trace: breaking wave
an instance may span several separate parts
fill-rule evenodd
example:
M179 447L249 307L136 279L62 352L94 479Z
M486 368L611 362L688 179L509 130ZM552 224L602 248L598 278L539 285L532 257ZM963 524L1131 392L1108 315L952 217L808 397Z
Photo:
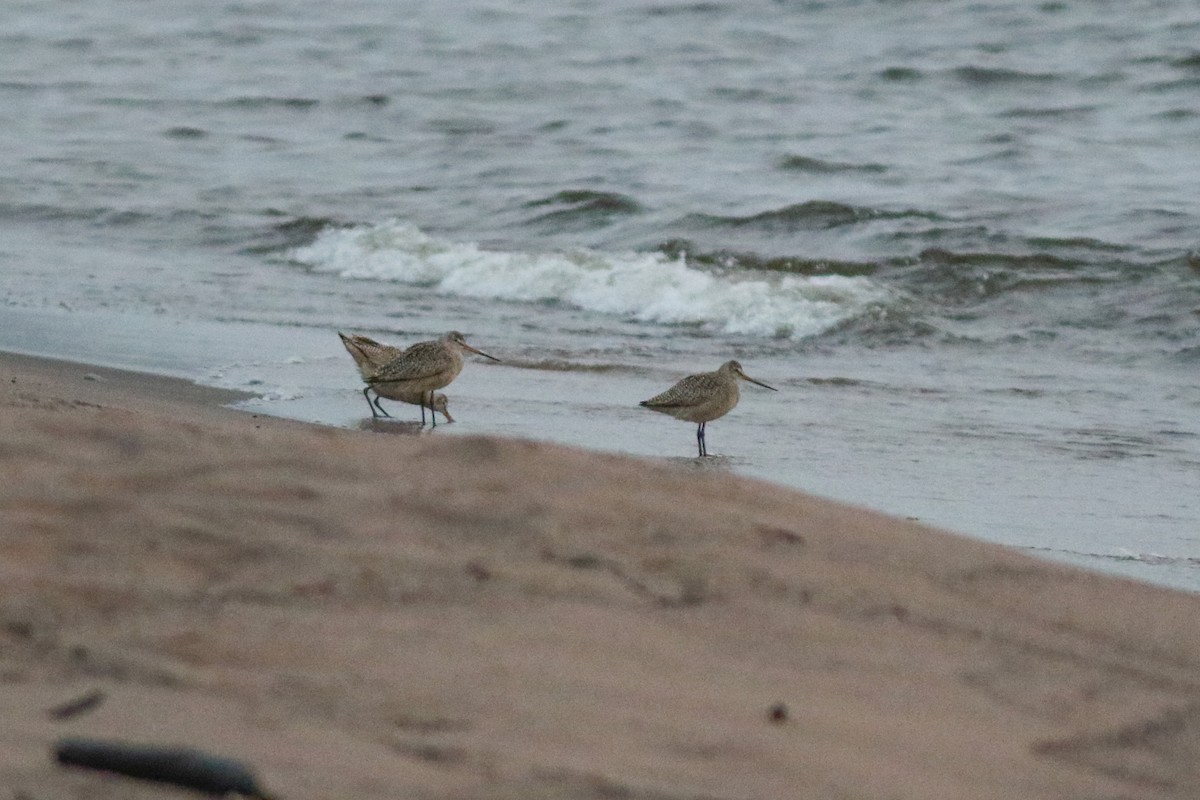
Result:
M322 230L311 244L290 251L291 259L313 270L352 279L388 281L427 287L442 294L509 301L553 303L649 323L696 326L714 333L797 339L817 335L888 303L891 293L866 277L838 275L797 275L748 270L708 270L689 265L683 255L669 256L662 253L609 253L588 249L544 253L486 250L474 243L438 239L403 221L391 220L375 224Z

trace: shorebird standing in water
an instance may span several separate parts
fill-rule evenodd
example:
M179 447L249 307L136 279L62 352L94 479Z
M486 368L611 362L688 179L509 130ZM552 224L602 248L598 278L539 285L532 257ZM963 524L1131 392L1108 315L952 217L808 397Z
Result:
M379 404L380 397L421 406L422 420L423 425L425 406L421 393L417 391L391 390L385 386L383 393L369 383L382 366L403 354L400 348L384 344L363 335L348 335L338 332L343 344L354 360L360 375L368 385L364 388L363 393L368 402L373 417L392 416ZM443 414L448 422L455 422L448 410L448 397L442 393L435 393L433 397L432 406L434 413L439 412ZM376 392L375 399L370 396L371 390Z
M434 410L434 390L448 385L463 369L463 351L474 353L494 361L499 360L467 344L462 334L452 330L437 340L416 343L379 367L367 381L368 387L375 390L378 395L386 397L413 394L419 398L418 403ZM432 425L437 426L435 416Z
M700 458L707 456L705 437L706 423L721 417L737 405L739 398L738 380L742 379L773 391L777 389L746 375L738 361L732 360L723 364L718 370L685 377L668 390L639 404L643 407L687 421L698 423L697 438Z

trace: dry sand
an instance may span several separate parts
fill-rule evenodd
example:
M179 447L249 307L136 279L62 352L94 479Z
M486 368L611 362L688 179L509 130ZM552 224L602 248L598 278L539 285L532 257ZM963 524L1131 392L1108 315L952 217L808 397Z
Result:
M151 798L189 793L55 765L48 754L58 736L81 735L190 745L250 761L268 788L283 798L813 798L881 800L1196 798L1200 792L1200 597L1044 563L1008 550L758 482L669 464L487 437L397 436L316 428L220 408L234 396L167 379L3 355L0 362L0 780L15 798ZM68 720L52 720L46 710L93 690L104 691L104 703Z

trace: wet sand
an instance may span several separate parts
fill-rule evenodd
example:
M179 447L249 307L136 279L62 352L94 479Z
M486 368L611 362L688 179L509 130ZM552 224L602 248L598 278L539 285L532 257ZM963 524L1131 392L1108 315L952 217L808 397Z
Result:
M1193 482L1200 451L1184 416L1170 425L1178 436L1144 436L1166 423L1147 412L1114 405L1110 396L1078 391L1089 380L1025 361L1028 370L1055 377L1049 384L1025 384L993 359L972 360L970 375L957 364L951 381L940 358L890 352L848 366L838 353L744 360L779 392L746 385L738 408L708 426L709 470L736 473L980 538L1061 562L1200 593L1195 521L1200 513ZM420 433L418 409L389 402L399 426L373 423L353 364L333 329L177 319L162 315L8 308L0 332L0 349L179 377L226 389L257 393L240 406L246 411L331 426L391 433ZM476 331L469 320L455 318L452 324L469 332L469 339L505 361L498 365L474 356L448 391L456 424L438 427L437 436L497 435L635 456L695 462L694 426L652 413L637 405L690 372L711 369L736 352L705 358L579 360L572 347L548 350L537 339L516 345L501 331ZM377 330L363 331L388 343L406 345L439 331L406 337ZM1043 399L1008 403L1014 386L1024 386ZM1145 375L1144 391L1161 396L1170 389Z
M680 461L638 459L487 436L387 436L318 427L221 408L240 395L148 375L0 355L0 716L0 782L21 798L185 796L153 785L55 766L48 755L55 739L72 734L187 745L250 761L268 789L285 798L954 798L1193 798L1200 788L1200 597L1043 562L1007 549ZM52 719L47 710L98 689L103 702L68 719Z

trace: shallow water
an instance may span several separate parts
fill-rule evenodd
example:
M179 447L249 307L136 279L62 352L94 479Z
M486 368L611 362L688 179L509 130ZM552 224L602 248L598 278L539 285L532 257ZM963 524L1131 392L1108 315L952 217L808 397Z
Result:
M570 3L541 6L498 0L437 6L352 0L341 4L250 2L205 4L108 2L51 9L38 2L8 4L0 54L0 155L8 178L0 198L0 347L170 373L264 393L259 409L352 428L369 423L355 374L334 333L353 329L401 345L458 328L505 365L470 364L449 391L455 422L435 434L504 433L691 463L695 428L636 408L675 379L735 357L779 394L745 387L738 409L709 426L710 468L753 475L1104 570L1200 590L1199 257L1193 252L1200 208L1198 13L1187 2L1081 3L940 2Z

